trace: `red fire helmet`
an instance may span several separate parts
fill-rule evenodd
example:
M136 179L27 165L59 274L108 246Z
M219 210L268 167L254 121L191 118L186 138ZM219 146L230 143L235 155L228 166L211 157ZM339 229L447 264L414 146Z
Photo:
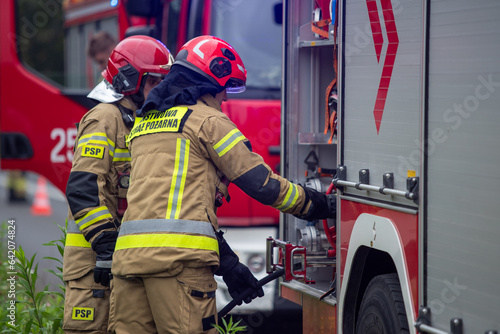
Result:
M150 75L163 76L167 74L173 62L173 57L164 44L157 40L148 36L139 35L126 38L117 45L110 55L106 69L102 72L102 76L110 83L111 83L117 92L126 95L130 95L139 91L142 79L146 75Z
M174 64L180 65L188 68L202 75L218 86L225 87L228 93L237 93L245 91L246 77L246 70L239 54L226 42L214 36L200 36L190 40L181 48L176 57Z

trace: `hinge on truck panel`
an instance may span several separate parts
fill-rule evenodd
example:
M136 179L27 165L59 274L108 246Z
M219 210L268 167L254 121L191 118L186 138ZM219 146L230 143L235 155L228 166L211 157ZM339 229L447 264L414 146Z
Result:
M363 169L359 170L359 183L357 184L369 184L370 182L370 174L369 169ZM359 189L357 185L356 187L358 189Z
M347 177L347 170L346 166L340 165L337 168L335 177L332 180L332 182L339 191L343 191L344 189L344 187L339 185L337 181L346 181Z
M389 188L393 189L394 187L394 173L384 173L383 178L383 187L385 188Z
M407 180L406 184L407 190L407 194L405 197L409 199L413 199L413 200L415 204L419 204L419 177L408 177Z
M431 326L431 309L422 305L419 310L419 315L415 324L415 327L419 333L445 334L449 333L438 329ZM463 323L462 319L458 318L454 318L450 320L450 334L463 334Z
M454 318L450 320L450 333L453 334L463 334L463 323L462 319L458 318Z
M416 329L419 330L419 327L422 325L427 325L429 326L431 322L431 312L430 308L422 306L419 309L419 315L415 324Z
M446 334L448 334L448 333L432 327L430 326L431 322L431 309L427 307L423 306L422 305L419 309L419 315L416 322L414 326L420 334L421 333Z
M340 165L339 165L337 169L337 179L339 180L346 181L347 179L347 170L346 166Z

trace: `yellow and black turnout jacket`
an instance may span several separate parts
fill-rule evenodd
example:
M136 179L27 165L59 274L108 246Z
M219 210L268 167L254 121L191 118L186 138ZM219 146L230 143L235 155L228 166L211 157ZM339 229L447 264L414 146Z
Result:
M131 155L131 179L128 194L128 208L125 213L114 253L112 271L115 276L172 276L181 272L184 266L190 267L219 266L218 245L215 232L219 227L214 202L217 188L227 196L227 188L220 180L223 175L249 195L259 201L287 213L302 214L309 208L304 190L299 186L273 173L270 167L265 164L261 156L250 151L248 139L222 111L220 105L212 95L207 94L200 97L195 105L179 105L163 111L150 110L141 118L137 117L129 138L129 148Z

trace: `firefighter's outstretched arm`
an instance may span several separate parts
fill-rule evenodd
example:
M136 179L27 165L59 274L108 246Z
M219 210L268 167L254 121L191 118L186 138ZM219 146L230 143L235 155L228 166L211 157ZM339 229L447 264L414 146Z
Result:
M233 183L250 196L263 204L271 206L285 213L291 214L302 219L310 220L331 218L335 217L336 203L336 195L328 195L294 183L274 173L261 156L251 151L247 139L225 115L208 119L200 132L200 140L206 144L208 154L219 170Z
M234 299L236 298L247 289L251 287L255 291L249 296L244 299L244 303L250 303L252 299L264 296L263 288L258 286L258 281L257 280L246 266L239 262L239 258L232 250L223 237L223 231L218 231L217 236L219 245L220 265L218 269L215 273L215 275L222 276L223 280L227 284L230 295Z

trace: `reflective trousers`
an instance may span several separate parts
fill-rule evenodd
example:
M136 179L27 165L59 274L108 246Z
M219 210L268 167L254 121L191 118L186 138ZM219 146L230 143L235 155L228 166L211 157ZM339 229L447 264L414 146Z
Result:
M196 334L201 333L214 334L218 331L211 325L217 322L217 314L215 296L217 285L210 267L196 268L185 268L181 273L173 277L144 277L126 278L114 276L113 282L112 303L114 309L113 320L110 324L110 330L117 334L134 334L138 333L145 334L153 333L166 334Z

